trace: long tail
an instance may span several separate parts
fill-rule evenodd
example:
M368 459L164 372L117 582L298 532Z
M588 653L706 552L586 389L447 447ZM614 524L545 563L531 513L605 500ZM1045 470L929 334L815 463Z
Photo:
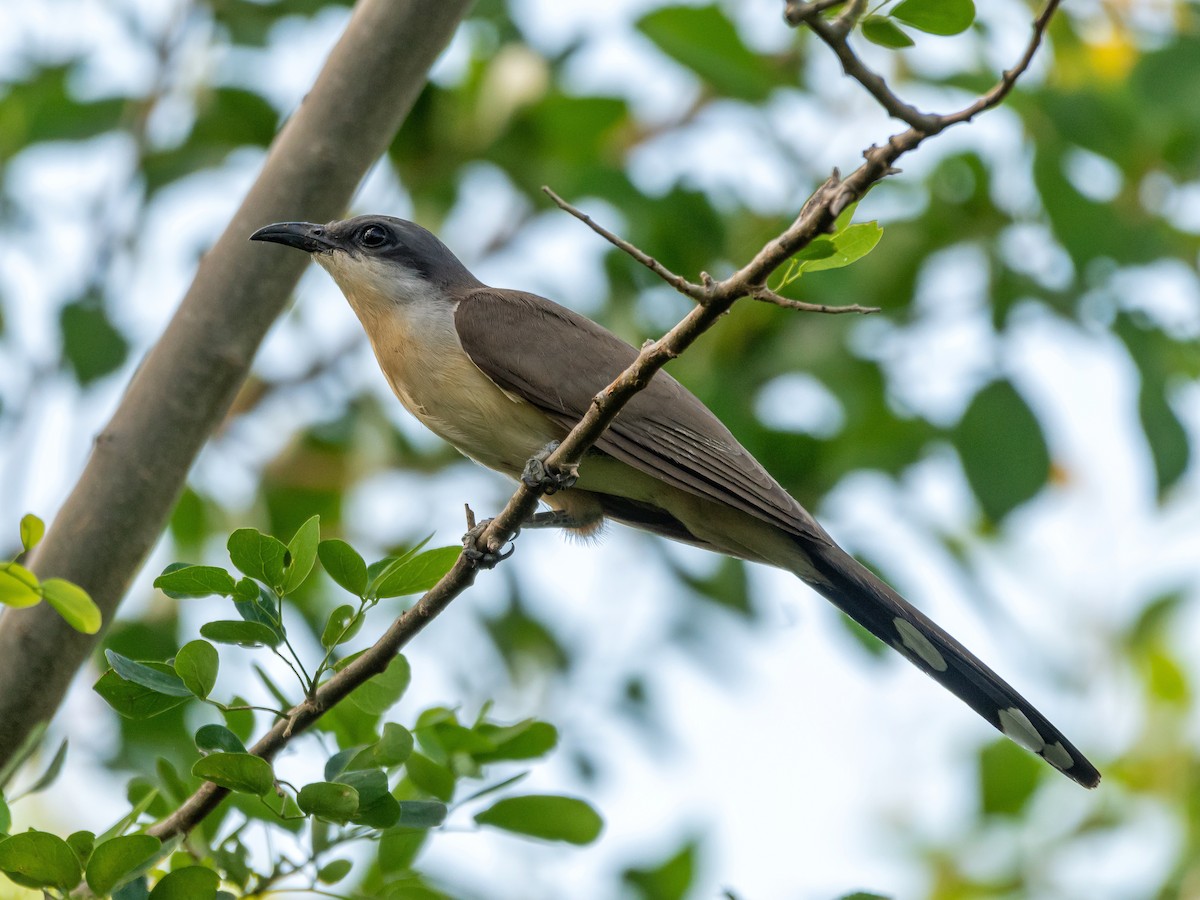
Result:
M810 546L803 548L821 579L813 579L810 572L800 575L832 603L959 698L1009 738L1038 755L1079 784L1091 789L1099 785L1100 773L1068 739L1035 708L971 652L837 546L814 548Z

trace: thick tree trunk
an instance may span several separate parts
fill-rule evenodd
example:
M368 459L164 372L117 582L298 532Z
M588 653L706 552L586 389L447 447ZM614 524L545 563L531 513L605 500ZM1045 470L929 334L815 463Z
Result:
M385 150L424 85L428 69L446 45L470 0L360 0L345 32L303 104L278 135L260 175L214 248L206 255L175 317L133 378L113 418L98 437L85 470L38 549L32 566L41 577L65 577L88 589L109 622L128 585L160 533L200 448L227 410L266 331L283 308L307 260L302 254L275 252L246 240L261 225L282 220L329 220L342 214L365 171ZM75 673L95 645L96 637L76 633L44 604L0 617L0 764L9 759L37 723L52 717Z

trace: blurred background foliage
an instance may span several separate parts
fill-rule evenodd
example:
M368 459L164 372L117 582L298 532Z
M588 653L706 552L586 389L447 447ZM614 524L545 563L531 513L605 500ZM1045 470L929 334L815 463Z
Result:
M861 205L858 220L879 219L885 236L870 258L847 269L804 277L787 290L802 300L879 305L877 317L809 317L745 303L673 367L803 504L826 513L834 531L913 596L938 582L987 626L999 657L1029 665L1023 685L1051 690L1106 774L1100 793L1081 798L1020 750L964 726L953 761L979 774L957 779L954 826L931 827L887 793L901 773L867 750L843 787L871 831L887 830L890 881L846 858L841 886L928 896L1195 896L1200 890L1200 760L1194 680L1200 520L1194 447L1200 428L1200 282L1200 127L1198 7L1181 0L1067 3L1037 64L1004 109L931 143ZM676 6L644 1L568 10L550 2L482 0L473 9L353 210L402 214L437 230L484 279L545 293L594 317L636 344L670 326L687 304L548 204L538 189L546 183L680 273L727 272L788 224L813 186L896 128L844 80L822 46L784 27L779 2ZM95 4L56 0L4 8L0 23L0 509L12 525L27 508L49 517L69 486L96 431L253 174L279 125L300 100L347 15L343 3L241 0ZM681 654L709 676L705 690L768 689L725 676L754 645L727 646L732 631L761 636L780 621L779 600L743 565L679 552L647 539L583 550L593 556L638 560L663 610L626 623L615 587L593 586L608 602L599 638L642 622L635 652L598 653L575 626L578 550L522 536L515 561L454 607L413 661L449 705L483 703L556 722L569 763L557 775L600 799L631 753L671 765L693 740L729 741L730 766L788 765L788 756L746 734L671 734L664 708L680 700L652 665L657 653ZM384 551L428 534L454 539L465 500L486 514L506 493L400 414L331 286L312 276L264 349L260 367L198 465L153 562L220 560L226 533L247 524L285 537L315 512L327 531ZM1022 3L982 4L972 31L956 39L920 37L913 51L863 50L920 107L955 109L1016 59L1031 16ZM663 828L649 845L619 839L587 879L594 896L686 897L749 890L763 874L731 871L715 823L700 816L686 829ZM105 722L81 742L87 781L104 797L105 771L150 773L158 756L180 763L184 713L119 723L92 699L77 696L67 709ZM165 658L194 633L195 619L141 580L106 645L137 658ZM501 848L475 863L431 860L445 890L486 897L556 895L528 872L545 859ZM787 896L822 896L795 860L779 860ZM300 614L317 630L334 602L318 583L302 597ZM491 881L491 865L526 865L524 888ZM880 660L873 641L848 633L844 655ZM864 741L883 742L870 709L857 710ZM633 734L632 744L596 741L610 727ZM1148 858L1131 829L1157 841ZM807 798L784 797L803 819Z

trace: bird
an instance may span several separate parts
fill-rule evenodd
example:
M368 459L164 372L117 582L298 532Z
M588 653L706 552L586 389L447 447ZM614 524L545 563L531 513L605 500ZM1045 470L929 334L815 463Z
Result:
M637 358L638 350L589 318L534 293L491 287L478 280L436 235L414 222L383 215L364 215L324 224L285 222L264 226L249 238L303 250L333 278L363 326L385 378L402 405L423 424L470 459L517 480L583 417L594 397ZM1079 784L1092 789L1100 782L1100 772L1045 716L958 641L835 543L825 529L789 494L695 395L662 370L627 404L578 465L577 481L564 480L541 499L551 508L538 521L583 536L594 535L607 519L743 560L766 564L790 572L969 706L995 728Z

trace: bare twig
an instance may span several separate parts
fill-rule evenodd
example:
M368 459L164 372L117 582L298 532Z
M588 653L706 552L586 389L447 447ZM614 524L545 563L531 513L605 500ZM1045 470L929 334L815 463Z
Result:
M703 292L680 275L675 274L652 257L597 223L589 216L567 202L548 186L543 186L542 191L559 207L577 218L602 237L643 265L679 291L698 300L703 300Z
M873 314L882 311L877 307L872 307L855 304L842 306L812 303L786 298L766 288L761 288L748 295L753 299L779 306L785 308L799 311L829 314Z

